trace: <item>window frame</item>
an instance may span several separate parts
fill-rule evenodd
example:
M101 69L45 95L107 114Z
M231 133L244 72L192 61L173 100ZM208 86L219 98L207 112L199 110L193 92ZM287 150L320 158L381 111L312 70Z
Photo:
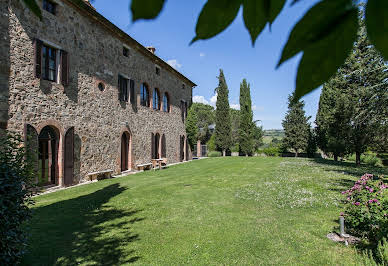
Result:
M43 80L47 80L53 82L57 82L58 80L58 67L57 54L59 50L60 49L58 49L46 44L47 43L42 43L42 67L42 78ZM54 71L54 75L53 79L50 79L50 71ZM50 62L52 62L53 60L54 65L54 69L50 68ZM53 56L49 56L51 50L54 55Z
M160 110L161 106L160 97L160 93L158 89L156 88L154 88L152 96L152 106L153 110ZM157 105L157 106L154 105L158 104Z
M146 83L142 83L140 93L140 105L146 107L150 107L150 99L149 88L147 84ZM145 98L146 97L148 98Z
M123 46L123 56L128 57L129 57L129 48L128 48L125 46Z
M52 14L52 15L56 15L57 11L57 3L54 2L50 0L43 0L42 3L42 9Z
M129 79L119 74L119 80L118 84L119 88L119 100L122 102L128 102L129 100L129 92L128 87L129 83Z
M169 113L170 111L170 101L169 96L167 92L166 91L163 95L163 104L162 108L164 112Z

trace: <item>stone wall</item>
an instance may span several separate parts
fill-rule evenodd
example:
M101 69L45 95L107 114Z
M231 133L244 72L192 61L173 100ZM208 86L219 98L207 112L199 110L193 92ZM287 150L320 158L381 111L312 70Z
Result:
M63 138L68 128L75 127L75 182L82 182L87 173L111 169L116 173L120 173L120 158L121 134L125 131L130 132L132 145L132 165L151 162L151 133L165 134L168 163L179 161L179 137L185 134L185 127L181 118L180 101L184 100L190 103L192 94L192 83L161 65L160 76L155 73L155 62L152 57L146 56L129 44L129 57L122 56L123 40L73 6L71 2L57 0L58 4L56 16L43 10L44 19L40 21L19 1L12 1L9 18L9 33L10 37L8 42L10 63L8 106L8 130L22 132L26 124L32 125L38 132L46 125L56 126L60 135L60 151L63 147ZM70 73L68 86L35 78L34 69L34 51L33 42L35 38L54 44L58 47L69 52L70 60ZM168 92L170 99L171 113L156 111L149 107L140 106L140 87L143 82L148 83L151 92L156 87L161 93ZM134 107L129 103L123 103L118 100L118 74L134 79L137 103ZM1 23L2 37L7 26L1 14ZM96 85L102 81L105 85L105 91L100 91ZM0 74L0 86L4 87L3 70ZM61 170L63 161L62 157L58 158ZM6 9L1 1L1 13ZM1 40L1 47L7 43ZM185 83L185 90L181 87Z

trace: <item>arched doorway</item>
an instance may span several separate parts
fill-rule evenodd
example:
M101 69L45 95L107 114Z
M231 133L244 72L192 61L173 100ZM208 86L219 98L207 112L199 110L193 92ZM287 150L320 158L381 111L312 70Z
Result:
M182 162L183 162L185 158L185 153L184 149L185 143L185 138L184 136L180 136L180 154L179 152L180 158L179 158L181 163Z
M130 143L130 136L128 132L124 132L121 137L121 172L122 172L129 170L131 168Z
M64 164L64 184L65 186L69 186L73 184L74 182L74 127L72 127L66 132L65 137L64 158L65 159Z
M58 184L58 158L59 136L57 130L50 126L45 126L41 131L38 137L39 152L38 155L38 185L43 185Z
M158 133L154 134L152 134L152 159L159 159L160 157L160 134Z

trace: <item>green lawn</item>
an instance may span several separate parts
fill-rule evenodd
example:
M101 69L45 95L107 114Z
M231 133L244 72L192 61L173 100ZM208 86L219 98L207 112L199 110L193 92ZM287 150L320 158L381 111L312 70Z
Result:
M161 171L150 171L125 177L103 181L37 197L33 220L30 225L31 230L30 251L22 263L28 265L117 265L126 263L175 265L190 264L194 265L267 264L314 264L319 265L326 264L347 265L356 263L354 249L330 242L325 236L337 226L337 218L341 210L339 203L340 192L365 172L377 174L387 173L387 168L373 169L357 168L350 164L335 164L331 161L288 158L234 158L214 158L177 165Z

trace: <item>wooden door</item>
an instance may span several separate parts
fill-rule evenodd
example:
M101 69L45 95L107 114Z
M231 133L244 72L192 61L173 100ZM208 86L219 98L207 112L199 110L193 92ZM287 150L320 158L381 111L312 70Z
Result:
M74 182L74 127L73 127L69 129L65 135L65 145L64 156L65 160L64 165L64 184L65 186L69 186L73 184Z
M128 136L124 133L123 133L121 141L121 172L129 170L128 169L128 151L129 143Z

